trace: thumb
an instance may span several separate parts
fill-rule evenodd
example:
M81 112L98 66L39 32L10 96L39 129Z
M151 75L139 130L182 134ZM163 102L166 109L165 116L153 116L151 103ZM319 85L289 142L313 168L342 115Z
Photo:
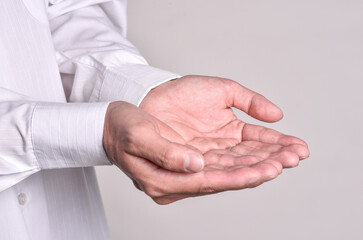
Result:
M146 159L163 168L169 170L179 172L197 172L201 171L204 167L204 159L202 153L195 149L182 144L176 143L164 138L159 134L155 131L151 131L145 132L144 130L144 134L133 141L126 150L127 153Z
M231 90L232 96L232 106L237 108L243 111L249 115L259 120L267 122L275 122L281 119L283 116L282 112L279 107L278 107L270 101L261 95L249 89L244 87L236 82L232 81L232 92Z

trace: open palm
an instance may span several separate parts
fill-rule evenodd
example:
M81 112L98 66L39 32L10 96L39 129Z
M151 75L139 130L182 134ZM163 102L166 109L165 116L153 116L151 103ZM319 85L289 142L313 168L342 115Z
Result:
M237 119L230 107L235 107L258 119L269 122L278 121L282 116L281 110L259 94L253 92L230 80L219 78L195 76L189 76L165 83L154 89L145 97L139 108L123 102L115 102L110 104L105 120L104 145L110 160L126 173L133 181L136 187L143 191L159 204L167 204L188 197L204 195L224 191L255 187L278 176L283 168L296 166L300 160L308 156L309 152L306 144L301 140L295 137L285 135L271 129L247 124ZM198 162L199 166L190 167L190 162Z
M187 145L183 137L163 122L144 111L130 104L121 101L110 103L106 113L103 142L108 158L131 178L137 188L143 191L159 204L167 204L188 197L204 195L223 191L240 189L257 186L276 177L282 171L282 163L270 156L272 155L268 152L279 151L278 145L258 145L259 141L248 141L227 149L212 149L205 152L203 158L206 163L204 168L192 174L185 172L185 157L190 154L197 155L202 159L202 154L194 148Z
M306 143L298 138L285 135L276 131L259 126L247 124L237 119L230 107L234 107L243 111L253 117L266 122L275 122L282 118L281 110L261 95L243 87L234 81L222 78L199 76L187 76L176 80L165 83L154 89L146 96L140 106L144 110L153 115L168 125L183 137L187 144L192 146L204 153L207 169L215 166L231 166L258 163L264 161L273 161L276 168L285 167L292 167L297 165L299 160L307 157L309 153Z

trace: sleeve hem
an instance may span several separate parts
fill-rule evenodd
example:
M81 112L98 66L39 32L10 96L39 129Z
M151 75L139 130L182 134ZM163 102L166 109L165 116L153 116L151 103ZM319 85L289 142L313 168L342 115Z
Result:
M103 81L98 92L99 96L94 96L92 100L101 101L125 101L138 106L151 89L167 81L181 77L179 75L172 73L143 64L123 64L122 66L116 67L108 67L104 70L103 77Z
M38 165L42 169L65 168L78 167L86 167L100 165L109 165L111 164L107 158L103 145L103 130L105 114L109 103L102 102L100 103L39 103L35 106L32 118L32 137L34 152Z

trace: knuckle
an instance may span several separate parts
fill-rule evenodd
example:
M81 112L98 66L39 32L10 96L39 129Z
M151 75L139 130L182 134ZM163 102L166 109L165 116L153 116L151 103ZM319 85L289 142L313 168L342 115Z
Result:
M164 148L160 156L159 162L162 168L169 169L174 170L175 164L175 151L173 151L169 148Z
M263 185L263 181L260 181L247 185L247 188L254 188L261 185L262 183Z
M206 185L206 186L199 187L201 188L199 189L200 193L208 193L206 194L216 193L217 191L216 189L211 186Z
M164 197L164 193L159 189L153 186L147 186L143 189L145 193L146 194L150 197L154 199L159 198L160 198Z
M158 204L159 205L167 205L173 202L174 201L164 198L152 198L154 202Z

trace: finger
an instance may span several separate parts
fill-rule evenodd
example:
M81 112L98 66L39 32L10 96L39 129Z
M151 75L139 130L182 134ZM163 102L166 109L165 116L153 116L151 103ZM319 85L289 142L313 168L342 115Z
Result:
M139 182L144 192L160 204L165 204L187 197L208 194L230 190L237 190L258 185L264 182L271 180L279 175L279 170L275 167L277 163L273 163L274 160L258 163L251 167L240 167L236 166L231 168L221 169L205 169L204 171L192 174L173 172L157 167L147 160L140 158L134 158L132 171L137 171L132 173L132 174L139 179ZM177 197L169 197L174 195Z
M255 141L243 141L237 145L232 148L231 147L231 151L236 152L240 154L251 154L259 156L264 158L268 158L269 157L271 153L287 151L295 153L298 155L300 160L304 159L309 156L309 152L306 146L299 144L292 144L287 146L283 146L278 144L271 144Z
M242 166L249 167L256 164L260 162L270 162L275 165L276 169L281 173L282 167L290 167L296 165L296 159L299 160L298 156L294 152L288 151L280 151L272 152L260 150L252 149L248 147L250 149L245 149L245 147L239 147L239 145L229 150L213 150L208 152L204 154L205 164L205 170L210 169L223 169ZM279 146L279 150L284 147Z
M257 164L253 167L259 171L260 171L261 175L257 177L251 178L246 182L248 183L243 183L239 185L233 184L235 186L231 189L231 184L226 185L222 185L219 183L215 185L212 183L205 183L204 187L199 187L199 192L195 193L191 192L185 193L179 193L181 192L176 193L166 194L165 195L153 198L155 202L162 205L169 204L176 201L186 198L192 197L196 197L218 193L229 190L239 190L245 188L253 188L258 186L265 182L269 181L277 177L282 171L282 166L280 162L272 160L266 160L262 163ZM241 174L240 167L239 169L235 168ZM211 178L215 180L215 177ZM233 172L229 174L234 174Z
M266 160L265 159L258 156L250 155L242 155L235 152L233 152L225 150L214 150L208 152L204 154L205 164L205 169L223 169L235 167L239 167L243 166L244 167L248 167L264 160Z
M282 151L280 152L276 152L271 154L269 158L270 159L274 160L281 163L281 165L285 168L289 168L296 167L299 163L299 157L296 153L288 151Z
M164 205L172 203L186 198L194 197L198 197L212 194L216 193L220 193L218 192L215 192L211 193L197 193L193 194L189 193L182 193L172 194L160 197L156 197L152 199L157 203L161 205Z
M201 192L195 193L176 193L168 194L161 196L153 198L153 200L159 204L165 205L183 199L191 197L196 197L208 195L218 193L229 190L238 190L245 188L253 188L258 186L267 181L270 181L278 176L275 171L272 175L270 169L266 169L272 167L267 164L261 164L257 167L264 170L270 171L269 175L262 176L254 178L249 180L247 184L241 184L237 186L233 189L230 187L231 185L220 187L222 186L213 186L213 184L207 185L206 183L205 187L199 188ZM277 163L271 163L275 166L282 167ZM239 170L239 175L241 172Z
M261 175L260 182L261 180L261 183L269 181L277 177L282 171L282 165L278 162L274 160L268 159L269 160L262 161L254 165L253 168L259 171ZM254 183L249 184L250 185Z
M271 180L275 178L279 175L279 170L270 162L260 162L251 167L234 167L227 169L217 171L213 171L205 172L205 177L204 181L200 185L200 193L209 193L225 191L230 190L238 190L246 188L252 184L265 182ZM192 188L192 182L190 186L186 185L186 187Z
M173 194L169 195L160 197L156 197L152 198L156 203L161 205L165 205L181 200L186 198L199 196L202 194Z
M172 171L183 172L197 172L202 170L204 166L204 160L202 154L198 151L192 148L182 144L172 142L161 136L155 131L148 129L150 128L144 129L141 128L136 131L132 132L133 137L128 141L130 142L126 147L126 152L132 155L140 157L149 160L157 165L161 167Z
M285 146L280 150L285 151L289 151L294 153L298 155L299 159L302 160L308 157L309 157L310 153L308 148L304 145L298 144L291 144L293 145Z
M208 194L222 191L243 189L256 182L263 182L268 181L278 176L279 172L273 164L266 162L262 163L258 163L252 167L235 167L228 169L215 170L215 169L205 171L193 174L186 175L172 176L172 180L168 181L168 184L165 184L162 191L165 195L177 193L195 194L196 193L204 193Z
M231 98L230 100L231 106L235 107L243 111L249 115L257 119L267 122L275 122L281 119L283 116L282 112L279 107L278 107L270 101L261 95L251 90L244 87L238 83L234 81L230 80L231 92Z
M307 147L307 144L302 140L296 137L285 135L275 130L256 125L249 124L245 124L242 131L242 141L257 141L270 144L277 144L281 145L286 146L293 144L299 144L303 145Z
M281 174L284 167L282 163L279 161L274 160L273 158L270 158L262 162L264 163L267 164L265 163L273 165L277 171L277 173L279 173L274 177L273 178L277 177L278 174L280 174ZM269 178L270 176L270 179L267 180L270 180L272 179L271 176L270 174Z
M219 138L201 137L197 137L187 142L189 146L190 145L196 148L202 152L203 153L207 152L213 149L226 149L230 148L234 146L238 143L238 139L230 138Z
M253 182L260 181L261 177L261 173L257 169L246 167L232 168L228 170L226 169L212 169L192 174L185 173L171 172L161 168L155 169L153 166L138 162L137 164L142 168L149 168L149 171L143 171L142 180L141 180L145 193L154 198L159 198L175 194L195 194L219 192L221 191L243 189Z
M260 150L254 150L242 148L237 146L232 149L234 150L228 151L216 150L208 152L204 155L205 161L205 169L213 168L214 169L219 169L230 168L236 166L241 166L248 167L256 164L262 162L269 162L273 164L280 173L281 173L282 168L288 168L297 166L300 160L298 155L294 152L286 150L280 150L273 152L266 151ZM280 146L279 149L284 149L284 147Z
M257 170L253 168L245 167L226 169L212 169L191 175L189 178L178 178L172 181L170 185L168 185L164 192L171 193L187 193L191 194L198 193L209 194L223 191L232 190L242 189L247 187L251 182L259 181L261 178L261 173Z

